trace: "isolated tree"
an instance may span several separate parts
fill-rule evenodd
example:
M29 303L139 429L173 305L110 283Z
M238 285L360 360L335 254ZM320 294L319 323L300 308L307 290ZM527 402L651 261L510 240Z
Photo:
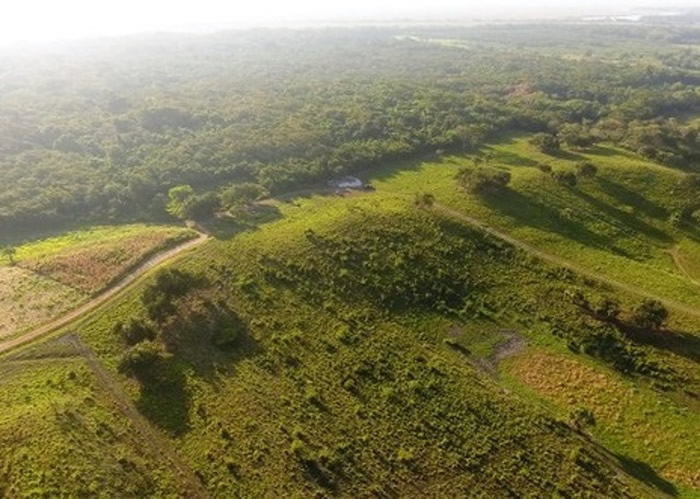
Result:
M532 145L536 147L541 151L550 154L559 150L560 148L560 144L559 140L555 135L544 133L538 133L533 136L529 141Z
M119 362L118 367L119 372L136 378L142 381L155 377L158 364L164 357L161 347L157 344L151 341L143 341L128 349L122 356Z
M222 204L227 208L235 206L246 206L265 197L269 194L267 190L259 184L248 182L234 185L224 190L221 196Z
M511 177L509 172L490 167L479 167L477 168L465 168L459 171L456 177L461 186L471 192L478 194L492 194L500 192L509 184Z
M592 162L584 161L577 164L576 171L577 176L584 178L590 178L594 177L597 173L597 168Z
M180 185L170 189L168 193L169 201L166 208L169 214L181 219L186 219L188 206L193 200L195 196L193 188L189 185Z
M569 171L554 171L551 176L558 182L569 187L575 187L577 183L577 177L573 172Z
M576 148L584 148L592 146L596 140L594 135L590 132L588 128L583 125L577 124L565 124L558 131L557 136L568 146Z
M632 320L635 325L641 328L654 329L658 329L663 325L669 314L665 306L657 300L645 299L639 306L634 309L632 316Z
M6 257L10 264L11 265L15 265L16 261L15 263L16 248L12 246L4 246L1 251L2 251L2 254Z

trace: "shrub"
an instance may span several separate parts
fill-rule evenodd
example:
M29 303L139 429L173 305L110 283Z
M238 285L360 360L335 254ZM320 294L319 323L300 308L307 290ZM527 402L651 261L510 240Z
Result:
M557 152L560 148L560 144L559 140L555 135L544 133L538 133L533 136L530 140L530 144L534 146L543 152L548 153Z
M143 304L147 311L150 318L155 321L161 320L174 311L173 298L183 295L193 288L199 286L202 282L202 278L186 272L181 271L177 269L162 269L156 275L155 282L146 287L141 298Z
M571 187L575 187L577 183L577 179L574 173L570 171L556 171L551 175L556 181L564 185Z
M435 196L430 193L424 193L420 194L417 194L414 201L415 206L422 208L428 208L432 207L435 201Z
M656 329L660 328L668 317L668 311L664 305L660 302L658 300L646 299L633 311L632 320L635 325L641 328Z
M478 194L490 194L500 192L509 184L511 177L509 172L490 167L479 167L477 168L465 168L460 170L456 177L461 186L469 191Z
M617 319L621 311L620 303L615 300L608 298L604 298L597 302L593 308L594 315L602 320L609 321L613 321Z
M576 173L579 177L584 178L590 178L594 177L597 173L597 167L593 163L586 161L578 163L576 169Z
M158 364L163 358L163 354L160 346L153 342L149 341L144 341L128 349L122 356L118 365L118 369L121 373L141 379L153 377Z
M115 331L122 337L126 344L132 346L146 340L154 340L156 336L155 331L142 321L135 319L131 319L127 324L119 323L115 326Z
M414 451L411 449L406 449L402 447L399 450L397 454L397 461L400 463L407 464L412 462L416 459Z

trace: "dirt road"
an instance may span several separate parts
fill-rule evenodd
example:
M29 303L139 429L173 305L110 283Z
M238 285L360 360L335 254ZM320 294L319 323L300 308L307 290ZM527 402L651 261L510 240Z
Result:
M131 285L140 277L151 269L205 242L210 237L200 231L198 237L183 243L173 248L159 253L148 259L118 282L79 307L48 323L5 341L0 342L0 354L27 343L61 328L65 326L104 303Z
M664 304L667 308L700 318L700 309L672 300L658 296L636 286L619 281L571 262L565 259L545 252L529 244L491 227L479 220L436 202L433 206L435 210L465 222L532 254L541 259L562 267L568 268L583 276L588 277L618 289L642 297L657 300Z

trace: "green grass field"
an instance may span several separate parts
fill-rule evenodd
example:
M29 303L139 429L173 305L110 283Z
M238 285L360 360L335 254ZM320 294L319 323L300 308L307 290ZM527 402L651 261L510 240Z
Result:
M0 471L0 493L3 497L124 496L162 495L182 490L170 464L162 457L159 449L148 444L138 432L131 421L121 413L115 401L83 359L64 347L55 352L54 347L41 349L39 358L4 359L0 371L0 398L4 407L0 419L0 443L3 449L3 465Z
M642 337L591 316L569 299L577 291L594 303L606 297L620 300L623 322L640 298L544 262L434 210L414 206L414 195L430 191L441 202L555 255L691 306L700 303L692 280L675 266L667 250L678 247L682 255L693 255L699 248L692 228L676 229L667 220L675 208L672 190L681 173L604 146L588 153L564 152L553 158L534 151L523 137L512 137L489 147L491 165L511 171L511 188L499 199L479 198L460 191L453 177L461 166L472 164L469 157L400 165L370 178L377 191L344 196L316 195L277 203L278 219L208 243L174 265L178 270L200 277L183 293L165 297L166 317L154 315L143 296L155 281L147 279L81 321L77 332L139 412L211 494L226 496L309 495L354 497L362 495L403 496L526 495L616 497L698 496L700 459L692 440L699 428L698 319L672 312L667 329ZM117 372L121 357L129 347L114 325L140 319L157 333L156 345L166 345L169 353L160 360L158 376L135 378ZM22 437L5 443L9 452L31 445L31 435L42 430L53 446L111 448L84 431L69 442L47 422L30 420ZM583 156L596 164L599 174L570 190L554 182L536 166L545 161L555 169L571 169ZM44 379L28 372L14 385L0 385L0 401L17 405L21 383L42 385L38 400L52 400ZM101 477L108 486L147 472L140 466L124 471L107 464L86 469L86 477ZM138 492L174 493L179 487L167 473L155 472L149 482L132 482ZM580 405L592 410L597 424L580 433L573 429L568 413ZM215 341L222 324L236 324L236 341L224 347ZM0 475L6 488L31 482L14 467ZM84 427L110 417L106 411L84 410ZM53 492L75 493L95 478L83 478ZM43 468L43 457L33 450L24 461L29 469ZM77 369L74 383L95 384L91 372ZM64 381L64 397L86 395ZM132 443L123 442L124 452L133 457Z

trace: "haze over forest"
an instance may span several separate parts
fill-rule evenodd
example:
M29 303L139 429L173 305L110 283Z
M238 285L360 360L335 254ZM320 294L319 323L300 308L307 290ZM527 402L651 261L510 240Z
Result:
M281 0L265 0L254 2L228 2L220 0L205 0L194 2L187 0L127 0L115 1L65 0L58 2L47 0L29 0L21 2L8 2L3 8L0 20L0 45L14 45L20 42L43 42L64 39L74 39L158 32L209 32L217 30L263 27L296 27L407 22L417 23L430 22L468 23L477 21L543 19L628 14L652 8L670 12L700 5L692 0L679 0L671 4L654 0L625 0L613 2L598 0L583 2L576 0L537 0L529 3L516 0L475 1L445 0L428 1L424 0L402 1L396 0L337 2L321 0L303 0L292 2Z
M387 498L520 497L700 498L700 9L691 1L672 6L649 2L395 0L226 2L210 0L26 0L3 4L0 20L0 385L0 497L242 497Z

